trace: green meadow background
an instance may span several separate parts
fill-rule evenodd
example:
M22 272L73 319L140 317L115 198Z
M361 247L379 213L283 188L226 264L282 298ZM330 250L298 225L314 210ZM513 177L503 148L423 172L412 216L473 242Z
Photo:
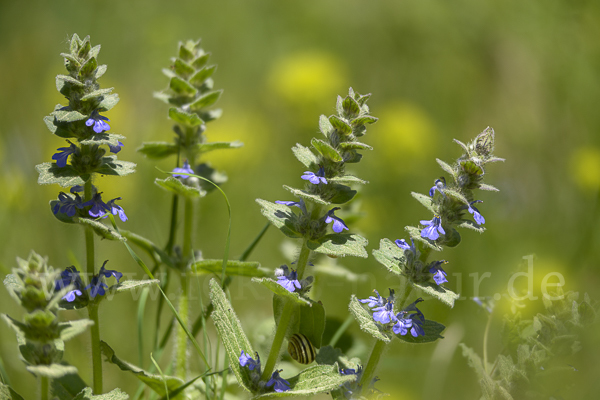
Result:
M161 246L166 242L171 196L152 183L156 177L165 177L155 167L173 169L175 160L149 161L134 151L144 142L173 139L166 105L152 96L169 82L160 70L169 66L179 41L199 38L218 66L214 87L225 89L218 106L224 110L222 118L209 124L206 134L211 141L242 140L242 149L210 153L205 158L230 176L222 187L231 201L233 221L231 258L239 256L266 222L255 199L292 200L282 184L300 187L303 168L289 149L298 142L305 145L318 133L319 114L333 115L336 95L346 95L349 87L372 96L368 106L380 122L370 126L364 141L375 148L349 170L369 182L354 203L365 215L350 222L351 230L369 238L369 254L383 238L407 238L402 227L432 216L410 196L411 191L426 193L441 173L435 157L451 162L461 153L452 138L467 142L489 125L496 129L496 155L507 159L486 169L487 182L500 188L500 193L482 192L480 210L486 219L486 233L462 232L462 245L444 251L450 284L464 296L452 309L432 300L421 304L425 315L446 325L445 339L429 346L410 346L394 341L380 362L378 388L396 399L479 399L481 388L457 345L463 342L481 352L486 316L469 297L505 293L511 275L526 268L525 256L534 255L533 295L540 297L541 283L549 272L564 276L564 288L600 299L599 247L600 127L600 2L590 0L504 1L459 0L454 2L427 0L415 2L391 0L265 1L0 1L0 279L16 266L15 257L26 258L31 249L49 258L50 265L60 268L84 263L82 230L56 221L47 205L59 193L59 186L38 186L35 165L47 161L66 142L50 134L41 119L63 100L55 87L55 75L65 73L61 56L73 32L103 46L98 61L109 69L100 82L120 94L121 102L107 114L113 132L127 136L118 158L138 163L137 173L121 178L103 177L96 182L106 200L120 196L129 220L119 226L146 236ZM367 259L313 259L316 265L337 262L365 278L350 285L318 275L313 295L325 304L328 315L344 321L351 293L365 299L375 287L383 294L398 285L371 256ZM266 360L272 316L270 292L237 278L231 286L233 305L253 342ZM581 336L583 351L565 361L577 369L564 376L564 388L555 398L574 399L594 398L599 389L600 332L596 324ZM135 298L123 294L102 306L102 336L122 358L138 364ZM214 193L201 201L195 241L205 258L222 258L227 230L227 211L221 195ZM27 400L39 396L36 381L20 361L14 333L0 323L0 357L7 379ZM250 258L270 269L290 261L289 240L271 227ZM142 272L119 242L97 241L97 261L141 280ZM68 342L64 359L78 367L82 377L91 382L89 333ZM105 390L120 387L132 396L138 385L135 377L105 363ZM489 348L491 360L503 349L499 335L504 315L511 313L509 300L501 300L494 311ZM149 301L144 328L144 368L149 366L150 342L154 336L154 301ZM353 324L349 331L357 336L350 353L365 361L373 341ZM19 318L23 312L4 290L0 288L0 312ZM522 316L530 317L543 308L539 300L523 302ZM206 281L200 279L193 311L206 299ZM63 318L82 318L86 312L64 312ZM293 367L285 363L283 377L292 376ZM477 290L472 283L488 272ZM160 362L167 367L170 349ZM526 289L526 277L516 279ZM192 365L200 364L191 352Z

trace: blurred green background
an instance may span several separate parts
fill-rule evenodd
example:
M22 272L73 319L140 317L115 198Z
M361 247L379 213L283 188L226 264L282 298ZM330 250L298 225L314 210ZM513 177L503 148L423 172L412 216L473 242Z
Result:
M403 227L432 217L410 196L411 190L426 193L441 172L434 158L452 161L461 153L453 138L467 142L489 125L496 130L496 155L507 159L486 169L486 181L502 191L480 193L487 231L482 235L464 231L461 246L443 252L451 279L448 285L467 297L505 292L509 277L523 265L522 257L535 253L534 295L540 295L540 282L549 271L565 276L565 289L588 293L598 300L599 271L598 192L600 185L600 2L594 1L425 1L414 2L340 0L291 2L265 1L22 1L0 1L0 202L0 274L1 278L33 249L49 258L51 265L61 269L84 261L82 231L55 221L47 205L59 192L59 186L38 186L35 165L47 161L65 142L50 134L41 119L63 100L55 87L54 76L65 72L62 57L71 34L91 35L92 45L102 44L99 61L109 67L100 84L115 88L122 101L108 114L113 132L128 136L119 158L138 163L138 173L122 178L101 178L97 183L107 199L119 196L130 220L120 225L162 244L166 243L170 196L152 183L162 175L154 168L172 169L173 158L156 164L134 152L145 141L172 140L166 105L151 96L168 85L161 71L176 53L178 41L199 38L218 66L214 86L225 90L218 106L224 110L223 118L208 125L207 135L210 141L242 140L244 148L209 154L206 158L230 176L224 188L233 208L232 258L238 256L266 223L254 199L291 200L283 184L300 187L303 168L289 149L318 135L318 116L333 113L337 94L346 95L350 86L360 93L371 92L370 109L381 121L369 127L364 141L374 147L351 172L371 182L361 190L361 209L366 215L350 227L369 239L369 253L384 238L405 238ZM472 301L462 300L452 310L432 300L421 305L426 316L447 325L446 339L429 346L391 345L380 366L378 388L396 399L479 398L481 389L456 344L462 341L480 352L486 317ZM315 293L327 307L328 314L345 320L350 293L366 298L375 287L383 294L398 281L388 281L383 268L373 259L345 259L338 262L369 279L352 287L332 281L318 281ZM122 358L137 363L135 326L131 325L137 302L127 298L104 304L102 334ZM584 350L569 360L578 370L564 379L572 387L558 394L567 399L593 398L598 389L599 330L595 325L581 338ZM196 239L206 258L222 257L228 219L222 197L213 193L201 203ZM255 320L271 317L270 297L267 292L239 280L232 287L233 304L250 334L260 331ZM36 383L19 359L14 333L0 323L0 354L12 385L26 398L36 398ZM281 244L287 241L281 233L271 228L251 257L270 269L287 262ZM141 279L141 272L120 243L104 242L97 243L98 262L109 258L109 266ZM88 334L68 343L65 359L78 367L83 378L90 380ZM115 366L105 364L105 388L120 387L132 395L138 385L133 376L119 374ZM489 352L492 358L502 349L498 334L509 303L501 302L495 312ZM4 290L0 290L0 311L19 318L21 312ZM355 352L365 360L372 341L353 325L350 330L360 339ZM491 272L475 294L471 274ZM154 332L152 305L147 317L147 345ZM540 300L526 303L525 316L540 310ZM63 314L68 319L84 314Z

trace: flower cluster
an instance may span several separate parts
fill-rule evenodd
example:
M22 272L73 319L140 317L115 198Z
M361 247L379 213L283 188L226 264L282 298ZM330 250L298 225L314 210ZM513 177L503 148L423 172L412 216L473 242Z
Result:
M52 210L55 215L59 213L67 215L69 217L79 216L79 217L106 218L109 213L113 215L118 215L120 219L124 222L128 219L122 207L116 204L116 200L121 200L121 197L114 198L106 203L102 200L101 193L97 192L96 186L92 186L92 198L84 203L79 193L83 192L83 187L78 185L71 188L70 195L63 192L59 192L58 201L53 202Z
M362 304L367 303L368 307L372 309L373 313L373 320L385 326L393 323L392 329L395 334L405 336L409 331L413 337L424 336L425 332L423 328L424 316L420 310L415 305L424 300L420 298L406 307L398 313L394 313L394 306L395 300L394 295L394 291L390 288L390 296L386 298L382 297L375 289L376 296L370 296L369 298L359 300Z
M305 292L309 290L312 284L313 280L313 276L308 276L302 280L298 280L298 275L296 270L290 268L286 265L282 265L275 269L275 276L277 279L277 283L283 287L290 292Z
M80 272L73 266L67 268L61 272L59 279L56 280L54 290L58 292L64 289L70 289L61 299L65 300L70 303L75 301L80 296L84 296L84 290L90 293L85 295L92 299L98 296L104 296L108 287L102 278L108 278L112 276L119 282L123 275L122 273L115 270L109 270L104 268L108 260L106 260L97 275L93 276L89 284L83 288L83 283L80 276Z
M241 367L246 367L251 372L250 376L252 380L257 387L263 386L267 388L273 387L274 392L284 392L290 390L290 383L278 374L283 370L275 370L269 380L265 383L260 381L261 371L260 358L257 352L256 354L256 360L253 359L242 350L241 354L239 358L239 363Z

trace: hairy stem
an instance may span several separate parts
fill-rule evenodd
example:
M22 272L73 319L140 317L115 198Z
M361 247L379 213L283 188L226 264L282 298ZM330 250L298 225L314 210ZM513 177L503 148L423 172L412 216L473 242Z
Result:
M386 345L384 341L377 340L374 346L366 366L363 372L362 377L360 383L363 391L368 387L374 376L377 367Z
M176 341L175 375L185 381L187 373L187 358L188 360L187 352L188 338L186 333L182 327L177 323L175 329L177 330ZM182 291L179 299L178 310L179 316L186 327L188 326L189 316L189 278L187 272L182 272L180 276L181 278L181 287Z
M40 396L41 400L48 400L49 382L47 377L42 376L40 384L41 390Z
M273 371L278 358L285 335L293 313L294 313L294 303L290 301L286 301L283 311L282 311L280 320L277 326L277 328L265 367L260 380L266 381L269 379Z
M307 247L307 243L308 239L305 238L303 241L300 253L297 264L297 268L298 280L301 280L303 276L306 266L307 265L311 250Z

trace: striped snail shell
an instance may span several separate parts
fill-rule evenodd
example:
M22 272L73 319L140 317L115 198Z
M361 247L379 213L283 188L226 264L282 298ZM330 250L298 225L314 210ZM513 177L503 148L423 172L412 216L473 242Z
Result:
M304 334L296 333L290 337L288 347L288 352L293 359L301 364L308 364L312 363L315 359L316 355L316 351L314 346L308 339Z

